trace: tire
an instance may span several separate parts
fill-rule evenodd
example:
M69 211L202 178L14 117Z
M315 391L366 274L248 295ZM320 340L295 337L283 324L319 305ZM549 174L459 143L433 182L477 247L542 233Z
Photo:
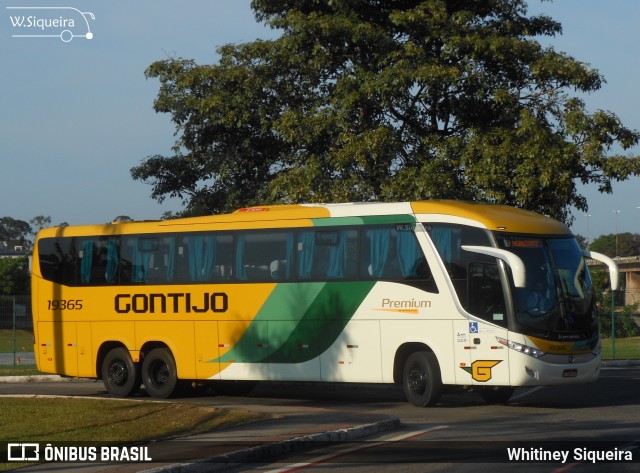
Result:
M514 393L514 388L507 386L501 386L497 387L489 387L482 389L479 393L482 398L486 402L490 404L503 404L507 402Z
M170 351L165 348L154 348L144 358L142 365L142 381L147 392L151 397L165 399L171 397L179 386L175 361Z
M434 353L423 351L412 353L406 360L403 371L403 385L405 396L408 402L418 407L423 407L430 406L436 403L440 396L442 391L442 382L438 363Z
M109 351L102 362L101 371L101 376L104 384L108 392L113 395L121 397L126 397L135 394L139 389L141 384L139 368L136 363L133 362L128 350L122 347L117 347Z

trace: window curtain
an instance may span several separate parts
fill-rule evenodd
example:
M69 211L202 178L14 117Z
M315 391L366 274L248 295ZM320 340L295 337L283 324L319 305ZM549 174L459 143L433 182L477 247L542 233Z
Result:
M403 278L413 277L417 276L417 272L419 261L422 256L422 253L419 247L414 233L407 231L399 231L397 234L397 256Z
M132 281L135 282L142 283L146 282L149 273L151 252L140 248L141 245L144 246L144 240L133 239L134 247Z
M91 272L93 252L94 242L92 241L84 241L83 244L81 264L80 278L82 284L89 284L91 279Z
M236 252L236 270L237 278L240 280L247 281L247 274L246 269L244 265L245 254L245 248L246 236L241 234L237 237Z
M371 261L370 275L376 278L379 278L383 276L385 265L388 259L391 235L391 230L387 229L375 229L370 231L370 263Z
M346 273L346 261L347 239L347 231L340 231L338 234L338 241L336 245L331 247L329 258L329 264L326 276L332 279L340 279L345 277Z
M315 231L304 231L300 233L299 238L298 265L298 274L301 279L310 279L313 267L313 262L315 250Z
M109 240L107 246L107 265L106 269L105 278L108 283L113 283L116 277L118 268L118 245L117 241L113 240Z
M207 281L212 279L213 271L216 258L216 242L214 236L191 236L187 238L189 247L189 270L191 281Z
M285 274L285 278L289 281L291 274L291 264L293 260L294 235L291 231L290 231L287 235L286 252L286 257Z
M172 282L174 278L175 266L175 250L176 246L175 242L175 238L170 238L168 246L168 256L167 254L168 260L166 265L167 273L167 281Z
M436 228L438 227L432 229L431 234L432 239L443 261L449 265L452 261L452 244L453 234L452 229L448 228Z

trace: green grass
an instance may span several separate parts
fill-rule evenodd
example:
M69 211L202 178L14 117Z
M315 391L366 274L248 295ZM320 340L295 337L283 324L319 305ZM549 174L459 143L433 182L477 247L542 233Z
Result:
M624 360L622 359L636 360L640 360L640 337L631 337L627 338L615 338L615 348L616 354L615 359ZM602 339L603 348L602 353L603 359L612 359L612 339Z
M43 374L37 370L35 365L0 365L0 376L25 376Z
M15 330L15 343L16 351L21 352L33 352L33 333L28 331L20 330ZM0 331L0 352L14 352L14 330L2 329Z
M147 401L38 398L0 398L0 412L2 412L2 429L0 429L0 443L20 441L47 442L111 442L134 443L189 434L202 433L226 427L269 419L270 415L241 409L235 410L206 407L177 403ZM15 468L15 464L0 463L0 471Z
M73 442L86 441L107 442L116 441L129 443L186 434L200 433L223 427L265 419L265 414L244 410L229 410L169 402L52 398L0 398L0 410L3 414L2 430L0 432L0 442L21 440L38 441L60 441Z

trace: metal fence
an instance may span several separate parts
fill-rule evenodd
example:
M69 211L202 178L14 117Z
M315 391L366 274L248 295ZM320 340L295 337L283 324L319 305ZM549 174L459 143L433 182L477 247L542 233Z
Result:
M35 359L33 351L33 324L31 310L31 295L23 296L0 296L0 365L5 366L10 365L14 366L23 365L35 365Z

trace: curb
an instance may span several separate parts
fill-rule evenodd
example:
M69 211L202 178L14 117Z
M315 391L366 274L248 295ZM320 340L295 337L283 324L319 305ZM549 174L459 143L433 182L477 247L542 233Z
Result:
M605 360L601 363L603 367L629 367L640 366L640 360Z
M258 463L273 459L288 453L309 449L327 443L348 441L395 429L401 424L398 417L390 417L389 419L345 429L313 434L273 443L269 443L225 454L198 460L191 463L174 464L141 471L140 473L193 473L220 472L244 463Z
M64 377L57 375L21 375L19 376L0 376L0 383L18 383L25 382L23 383L40 382L70 382L79 378Z

